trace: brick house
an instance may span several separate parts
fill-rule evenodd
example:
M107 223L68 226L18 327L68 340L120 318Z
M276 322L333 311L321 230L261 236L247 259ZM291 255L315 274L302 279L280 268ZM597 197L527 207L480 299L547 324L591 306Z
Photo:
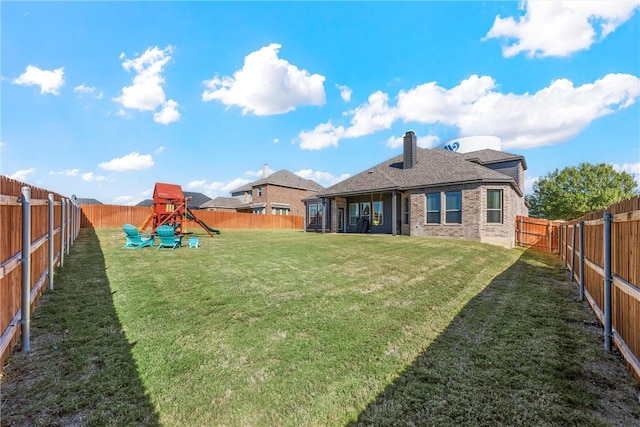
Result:
M292 215L304 216L305 206L302 200L307 197L314 195L319 191L324 190L324 187L312 180L303 178L287 170L279 170L261 179L237 188L231 192L232 197L239 199L241 203L236 208L238 212L250 212L259 214Z
M316 197L307 199L307 218L310 218L310 208L316 212L320 209L329 214L317 218L323 222L319 227L322 231L354 233L370 232L395 235L399 234L415 236L457 238L513 247L515 240L515 215L528 215L528 209L524 196L524 171L527 165L523 156L487 149L462 154L444 149L418 149L416 135L412 130L404 135L403 154L390 159L319 192Z

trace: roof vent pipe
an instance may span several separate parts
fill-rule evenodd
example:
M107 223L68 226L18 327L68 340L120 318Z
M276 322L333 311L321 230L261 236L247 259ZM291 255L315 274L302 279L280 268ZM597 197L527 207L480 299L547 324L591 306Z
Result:
M417 139L414 131L409 131L405 133L403 141L403 169L409 169L413 167L417 162Z
M263 179L267 177L268 175L268 171L269 169L268 164L264 163L266 164L263 165L262 176Z

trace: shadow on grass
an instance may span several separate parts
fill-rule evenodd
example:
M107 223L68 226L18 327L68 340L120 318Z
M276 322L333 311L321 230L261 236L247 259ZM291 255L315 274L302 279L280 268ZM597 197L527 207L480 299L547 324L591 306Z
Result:
M487 288L469 302L447 328L398 378L376 397L350 426L425 426L464 425L482 426L511 425L638 425L640 417L636 386L619 355L605 353L602 348L601 331L587 303L578 302L576 285L566 282L567 275L555 256L530 250L524 252L517 262L493 280Z
M54 279L55 291L45 293L33 313L31 351L26 353L16 349L6 366L2 384L2 406L0 419L2 426L67 425L100 426L114 425L159 426L158 416L139 378L131 352L132 345L127 342L114 308L103 256L98 239L93 229L82 229L69 255L64 260L64 267L57 270Z

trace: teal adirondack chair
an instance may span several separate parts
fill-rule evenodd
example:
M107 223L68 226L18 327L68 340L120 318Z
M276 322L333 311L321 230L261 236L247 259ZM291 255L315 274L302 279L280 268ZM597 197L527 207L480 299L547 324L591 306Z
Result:
M123 227L124 233L125 231L126 242L123 248L134 249L138 249L149 246L154 246L154 236L152 235L139 233L136 227L130 224L125 224Z
M157 249L165 248L174 249L177 247L181 246L182 235L176 235L174 228L168 225L164 225L157 227L156 232L160 241Z

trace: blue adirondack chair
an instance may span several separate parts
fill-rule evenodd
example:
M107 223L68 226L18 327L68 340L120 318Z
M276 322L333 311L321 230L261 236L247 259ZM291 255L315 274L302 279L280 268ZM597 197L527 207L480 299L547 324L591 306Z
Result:
M174 228L168 225L164 225L157 227L156 232L160 241L157 249L165 248L174 249L177 247L181 246L182 235L176 235Z
M123 227L124 233L125 231L126 242L123 248L134 249L139 249L145 247L154 245L154 236L152 235L139 233L136 227L130 224L125 224Z

